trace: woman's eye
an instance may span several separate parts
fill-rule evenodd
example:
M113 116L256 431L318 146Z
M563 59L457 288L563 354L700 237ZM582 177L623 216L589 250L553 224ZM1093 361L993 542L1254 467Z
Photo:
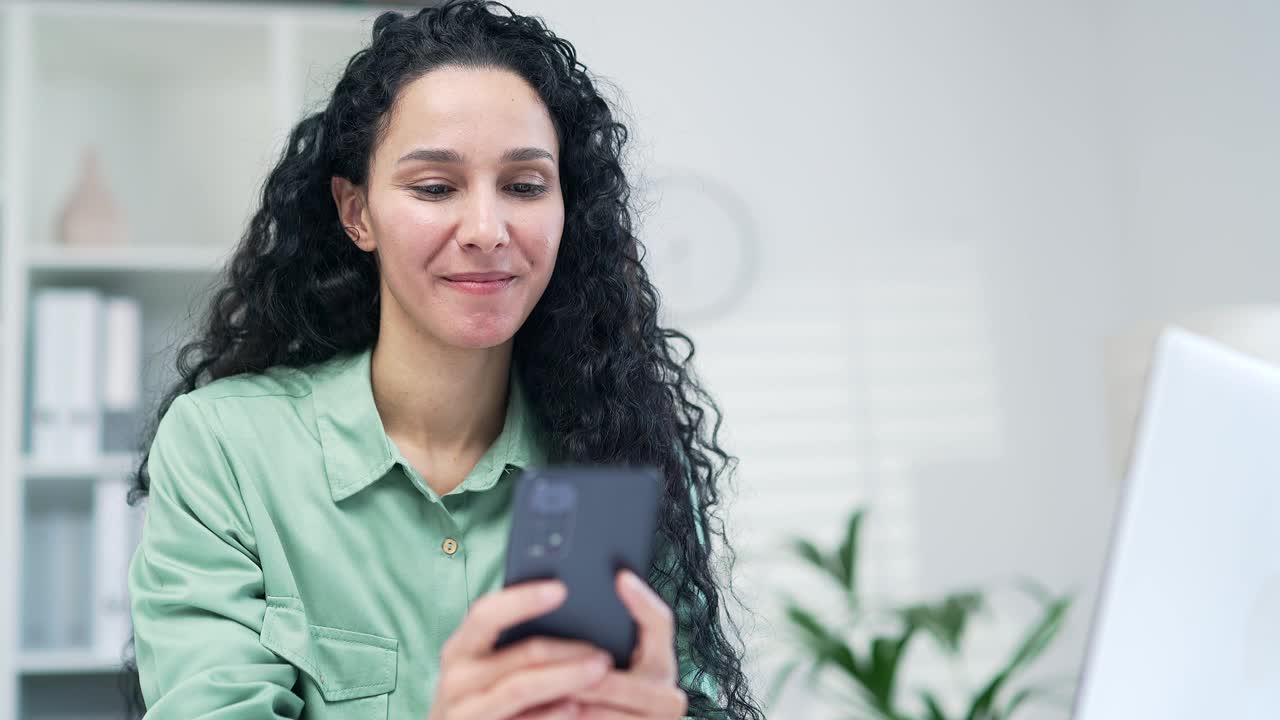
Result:
M536 183L513 183L507 186L518 196L529 198L540 196L548 191L547 186ZM424 186L413 186L412 189L420 194L434 198L443 198L452 192L451 186L440 184L433 184Z
M421 186L414 186L412 189L424 195L435 197L442 197L446 195L448 190L450 190L449 186L440 184L431 184L433 185Z
M543 185L534 183L515 183L508 186L516 190L517 194L527 197L536 197L548 191L547 187Z

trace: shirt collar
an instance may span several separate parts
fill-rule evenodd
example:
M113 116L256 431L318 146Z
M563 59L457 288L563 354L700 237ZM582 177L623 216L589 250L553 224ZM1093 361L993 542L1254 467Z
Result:
M326 474L333 500L338 502L358 492L384 476L397 463L411 469L387 435L373 398L370 370L372 347L358 352L338 356L311 369L312 391ZM508 465L522 469L547 462L545 441L539 431L513 363L508 385L509 393L503 430L465 480L454 492L481 491L491 488L503 477Z

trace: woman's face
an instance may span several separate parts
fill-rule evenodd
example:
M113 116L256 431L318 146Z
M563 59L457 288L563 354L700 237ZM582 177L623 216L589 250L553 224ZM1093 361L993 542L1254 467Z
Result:
M358 246L367 251L377 251L380 266L384 322L411 322L414 330L452 347L489 348L511 340L544 292L554 266L564 222L564 208L558 172L559 149L551 117L535 92L522 78L505 70L444 68L434 70L404 87L393 108L389 129L377 147L363 194L338 177L332 187L345 224L360 228Z

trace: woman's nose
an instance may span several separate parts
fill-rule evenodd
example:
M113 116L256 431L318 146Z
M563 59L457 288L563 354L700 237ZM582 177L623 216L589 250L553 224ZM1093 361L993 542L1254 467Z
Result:
M505 225L497 199L492 193L475 193L468 201L464 210L465 215L458 237L459 243L463 248L474 247L484 252L489 252L508 242Z

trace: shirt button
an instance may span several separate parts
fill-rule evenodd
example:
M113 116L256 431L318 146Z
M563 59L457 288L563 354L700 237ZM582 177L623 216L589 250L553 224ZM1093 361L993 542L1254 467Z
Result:
M452 538L446 538L443 543L442 550L448 555L453 555L458 549L458 544L456 540Z

